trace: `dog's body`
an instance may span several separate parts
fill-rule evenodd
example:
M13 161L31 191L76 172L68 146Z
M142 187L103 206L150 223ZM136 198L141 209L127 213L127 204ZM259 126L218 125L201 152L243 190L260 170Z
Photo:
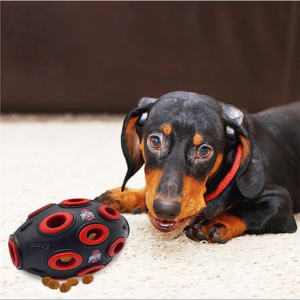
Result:
M293 214L300 211L300 133L300 102L267 110L257 114L244 114L235 107L221 103L207 96L184 92L173 92L165 95L159 99L143 98L137 108L129 113L124 121L122 136L122 149L128 165L128 170L122 187L123 191L127 180L139 170L145 162L146 188L138 191L127 188L122 193L120 188L109 191L95 199L105 204L112 205L121 212L139 212L147 210L152 224L158 231L166 233L183 228L187 236L196 241L205 240L222 243L245 233L254 234L288 232L294 232L297 228Z

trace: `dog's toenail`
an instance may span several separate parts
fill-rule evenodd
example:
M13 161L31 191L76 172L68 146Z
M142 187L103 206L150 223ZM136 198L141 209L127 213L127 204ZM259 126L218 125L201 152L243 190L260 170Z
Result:
M199 230L198 230L196 235L197 237L200 241L205 240L207 240L207 238L203 232Z
M193 236L191 228L189 228L189 229L185 231L186 236L189 238L193 240L195 240L194 236Z
M194 224L193 227L198 230L202 227L201 226L200 224Z
M135 208L133 212L133 214L139 214L143 211L139 208Z

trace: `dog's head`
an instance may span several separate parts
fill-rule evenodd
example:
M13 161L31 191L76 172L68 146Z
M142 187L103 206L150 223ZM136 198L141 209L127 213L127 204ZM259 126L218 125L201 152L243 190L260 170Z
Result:
M240 190L248 198L254 197L261 187L259 180L253 182L249 188L249 168L257 168L257 164L254 159L251 167L251 156L252 150L246 122L243 113L235 107L220 103L210 97L188 92L174 92L165 95L158 99L150 98L143 98L137 107L127 115L124 121L121 139L123 152L127 162L128 168L122 188L124 189L126 183L141 167L145 162L146 196L146 202L151 222L155 228L162 232L170 232L178 228L182 228L192 216L197 216L206 206L204 196L207 189L207 183L218 173L225 159L224 155L228 146L237 143L243 143L243 151L239 175L236 180Z

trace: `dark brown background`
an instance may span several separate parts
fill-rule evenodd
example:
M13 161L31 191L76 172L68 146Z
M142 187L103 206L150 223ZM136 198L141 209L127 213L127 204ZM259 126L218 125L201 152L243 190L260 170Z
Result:
M192 91L210 95L221 101L231 103L252 112L274 105L299 100L299 2L282 2L1 2L2 26L2 112L48 112L59 113L64 112L83 113L114 112L123 113L135 107L139 99L144 96L158 97L165 93L176 90Z

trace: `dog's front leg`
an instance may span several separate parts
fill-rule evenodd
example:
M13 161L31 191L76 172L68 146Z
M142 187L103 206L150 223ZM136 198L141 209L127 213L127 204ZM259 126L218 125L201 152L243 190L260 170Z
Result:
M145 188L139 189L126 188L122 193L121 187L110 190L106 191L105 193L95 198L95 200L105 205L108 205L113 207L122 213L125 212L137 214L137 213L141 213L146 210L145 192Z
M293 214L292 201L287 191L277 187L277 189L267 190L260 198L242 203L234 206L225 212L208 219L196 219L196 221L185 229L185 234L190 238L196 241L206 240L209 242L224 243L231 239L231 238L239 236L245 233L250 234L279 233L287 233L296 232L297 226Z
M209 242L218 243L225 243L229 240L235 237L242 235L245 231L247 227L245 223L239 218L235 216L228 213L223 213L214 218L202 220L198 219L191 225L185 228L185 232L186 236L195 241L200 241L205 240Z

